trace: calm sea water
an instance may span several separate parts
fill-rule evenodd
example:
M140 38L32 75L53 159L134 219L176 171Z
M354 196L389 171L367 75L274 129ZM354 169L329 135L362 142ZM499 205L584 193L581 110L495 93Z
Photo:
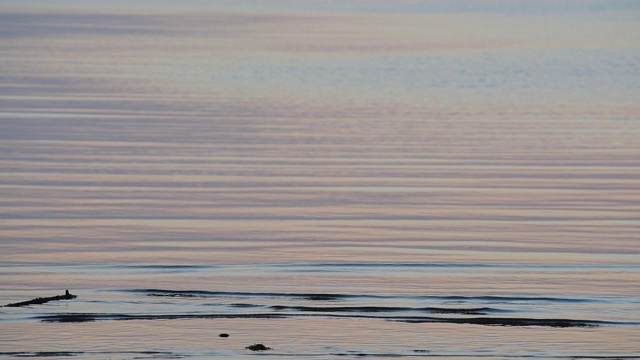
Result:
M289 1L141 2L5 1L0 10L0 305L71 292L78 298L22 307L0 307L0 358L172 359L249 358L262 354L271 358L340 359L345 358L640 359L640 7L636 1L353 1L341 2ZM260 342L273 349L257 353L244 348Z

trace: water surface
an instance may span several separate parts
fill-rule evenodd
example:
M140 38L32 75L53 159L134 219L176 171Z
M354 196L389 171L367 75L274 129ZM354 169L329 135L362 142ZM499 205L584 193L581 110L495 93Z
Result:
M274 358L430 357L459 358L639 358L640 262L640 166L638 6L631 1L488 2L483 7L472 1L322 4L282 1L270 3L224 1L140 4L6 2L0 11L0 305L72 291L79 298L28 307L0 307L0 357L139 358L239 358L257 355L244 347L261 341L274 349L263 353Z

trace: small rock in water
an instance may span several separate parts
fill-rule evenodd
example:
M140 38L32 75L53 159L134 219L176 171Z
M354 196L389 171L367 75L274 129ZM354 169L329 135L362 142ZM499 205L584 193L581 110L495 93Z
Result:
M264 345L265 344L260 343L258 344L254 344L245 348L246 349L253 351L260 351L271 350L271 348Z
M228 333L223 333L219 334L219 337L226 338L230 336Z

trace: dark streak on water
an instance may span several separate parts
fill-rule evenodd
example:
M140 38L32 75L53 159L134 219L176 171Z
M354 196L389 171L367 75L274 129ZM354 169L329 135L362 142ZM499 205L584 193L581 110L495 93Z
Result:
M391 312L414 311L436 314L451 314L474 315L487 315L488 313L501 312L506 312L506 310L495 309L486 307L480 308L445 308L431 307L415 308L405 307L371 306L320 307L300 306L291 306L275 305L270 307L272 309L278 311L291 310L303 312L321 312L325 313L340 312L357 312L368 313Z
M64 357L71 357L96 354L94 355L103 355L107 356L112 355L131 355L136 356L135 359L140 359L140 356L149 356L152 358L175 359L183 358L185 356L170 352L156 351L127 351L119 352L113 351L97 352L69 351L30 351L26 352L0 352L0 356L7 356L21 358L40 358L44 357L47 358L51 357L55 358Z
M510 326L535 326L558 327L593 327L603 325L615 325L615 323L599 321L566 319L545 319L488 317L451 318L408 316L400 316L396 317L388 316L360 315L348 315L333 313L321 315L326 317L372 319L413 323L443 323ZM36 317L44 322L87 322L103 320L165 320L188 319L235 319L239 318L260 319L274 319L298 317L318 316L319 315L288 313L289 314L263 313L241 314L127 314L112 314L68 313L66 314L43 315Z
M330 301L343 300L351 298L366 298L375 299L396 298L401 297L396 295L390 296L366 294L309 294L287 293L231 292L196 290L177 290L155 289L135 289L125 291L145 293L147 296L164 297L183 297L187 298L192 297L212 298L223 297L258 297L281 298L292 298L323 301ZM469 301L492 302L539 302L562 303L579 303L597 301L592 299L548 297L524 296L459 296L420 295L416 296L409 296L409 298L428 300L429 299L445 301Z
M261 308L266 312L237 313L231 312L164 313L160 314L130 313L68 313L39 315L35 317L44 322L87 322L105 320L164 320L187 319L276 319L306 317L342 318L381 320L411 323L443 323L500 326L586 327L592 327L610 325L635 325L637 324L609 321L556 318L534 318L526 316L496 317L486 315L498 313L518 313L513 309L490 307L410 307L375 305L311 306L294 304L290 305L250 303L213 304L213 305L244 309ZM381 296L354 294L320 294L221 292L197 290L134 289L126 292L154 297L164 297L180 299L198 299L206 301L239 297L267 302L279 299L290 301L309 301L334 302L338 300L342 302L365 299L383 304L391 299L391 296ZM408 296L404 298L422 302L426 299L443 301L460 300L470 303L498 302L502 304L520 304L524 300L529 307L535 307L537 303L580 303L589 301L585 299L552 298L548 297L513 297L491 296L463 297L459 296ZM455 315L455 317L441 317L417 315L421 313L436 315ZM395 296L396 300L403 297Z

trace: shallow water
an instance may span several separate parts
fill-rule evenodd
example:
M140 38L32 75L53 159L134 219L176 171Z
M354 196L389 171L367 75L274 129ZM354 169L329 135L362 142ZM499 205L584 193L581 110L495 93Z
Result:
M274 358L430 357L512 359L640 358L640 237L640 141L638 5L625 1L495 2L480 8L472 1L422 2L322 4L279 0L268 6L257 2L159 3L153 8L135 1L111 6L96 0L81 4L6 1L0 15L0 305L71 292L79 298L24 307L0 307L0 358L35 357L109 359L174 358L248 358L257 355L244 347L260 342L274 349L259 353Z
M574 358L637 357L637 335L640 328L640 301L635 294L620 295L598 292L588 295L576 295L569 291L559 292L543 285L529 287L527 292L491 287L487 289L431 287L450 278L494 279L506 272L527 272L531 278L544 278L546 272L558 277L577 271L606 275L614 272L632 275L639 273L639 267L559 266L550 268L537 266L422 264L317 264L294 265L164 266L137 266L13 267L4 269L2 280L17 278L36 283L44 278L60 279L84 289L76 291L77 299L51 302L41 305L1 308L4 342L2 355L8 357L35 356L98 358L198 358L251 356L245 346L261 342L272 348L264 353L276 357L299 357L323 359L338 357L401 357ZM2 292L21 299L33 298L44 293L57 291L42 285ZM229 338L217 337L228 332ZM134 284L153 287L136 288Z
M323 359L339 357L419 357L556 358L637 356L637 335L640 328L640 301L635 294L613 295L600 291L590 295L572 295L542 286L529 288L529 293L492 287L487 289L431 287L447 278L474 278L494 279L506 272L525 272L536 278L551 272L556 278L578 270L605 275L614 272L637 275L638 266L616 268L559 266L551 269L535 266L363 264L344 264L189 266L101 266L4 268L2 280L17 278L36 283L44 278L60 279L84 290L75 291L77 299L19 308L2 308L3 330L3 357L41 356L96 358L182 358L243 357L252 355L245 347L254 343L264 343L273 349L264 353L277 358L299 357ZM1 300L26 299L57 291L42 284L2 292L13 296ZM134 284L169 288L135 288ZM230 333L230 338L218 338L219 333Z

